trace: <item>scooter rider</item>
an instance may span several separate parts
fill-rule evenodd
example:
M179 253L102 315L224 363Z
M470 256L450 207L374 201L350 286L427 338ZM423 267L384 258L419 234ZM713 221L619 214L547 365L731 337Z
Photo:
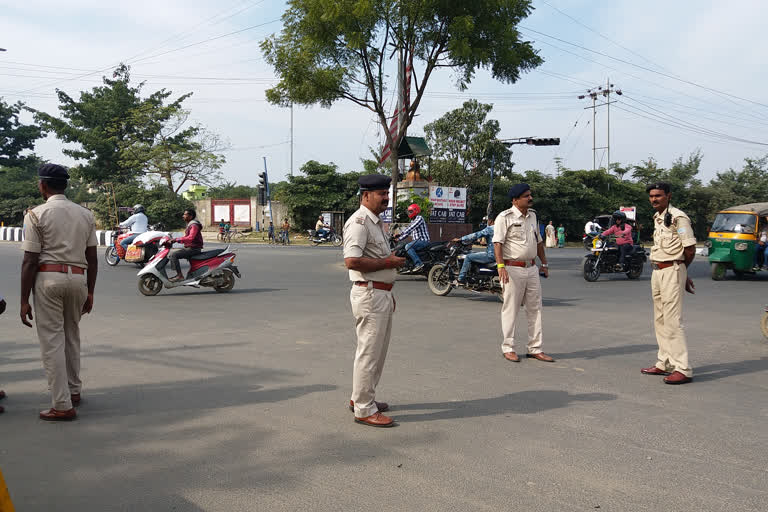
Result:
M133 214L123 222L119 224L119 228L130 228L131 235L122 240L120 244L126 251L128 247L138 235L147 231L148 229L148 219L144 212L145 210L142 204L137 204L133 206Z
M325 224L324 219L322 215L320 215L317 221L315 226L316 236L319 238L326 236L329 232L329 226Z
M184 237L176 238L171 241L184 244L184 249L175 249L170 252L169 257L170 264L175 268L177 274L169 279L171 281L180 281L184 279L182 273L179 258L188 259L193 256L201 253L203 247L202 226L200 222L196 219L196 213L194 209L186 209L183 214L183 218L187 225Z
M464 236L460 238L454 238L452 242L472 242L480 238L486 237L487 248L485 252L474 252L466 255L459 274L456 284L465 284L466 276L473 262L480 264L487 264L495 261L494 246L492 241L494 232L494 228L495 214L492 213L487 217L483 219L487 221L487 226L481 230Z
M632 227L626 223L626 213L619 211L615 211L612 215L615 224L602 233L600 237L606 237L612 234L616 235L616 241L619 251L619 262L616 267L616 270L622 271L626 269L625 265L626 257L631 251L633 246L632 231Z
M401 239L411 235L413 241L405 246L406 252L414 265L413 272L420 272L424 267L423 263L417 253L417 251L429 245L430 238L425 220L420 214L421 210L418 204L413 203L407 209L407 213L411 223L398 235L397 239Z

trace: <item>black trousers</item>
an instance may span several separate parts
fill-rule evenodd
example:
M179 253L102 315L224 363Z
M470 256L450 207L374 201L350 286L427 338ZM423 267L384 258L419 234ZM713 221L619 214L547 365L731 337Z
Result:
M175 269L178 275L181 275L181 268L179 258L188 259L193 256L201 253L201 248L183 248L172 250L169 255L169 260L171 264Z
M633 247L632 244L627 243L627 244L618 245L619 253L619 262L622 266L625 264L626 256L631 252Z

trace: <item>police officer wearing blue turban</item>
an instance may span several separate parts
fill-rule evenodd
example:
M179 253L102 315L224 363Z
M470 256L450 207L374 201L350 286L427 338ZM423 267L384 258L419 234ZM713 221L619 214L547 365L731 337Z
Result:
M539 258L543 275L548 277L548 265L543 241L538 228L538 221L535 213L530 209L533 203L532 193L529 184L522 183L513 186L509 193L513 206L497 215L493 238L495 256L500 280L502 284L504 302L501 313L501 319L503 335L502 354L508 361L519 362L519 358L515 351L515 331L521 304L525 305L528 324L528 337L526 357L545 362L554 362L553 358L542 352L542 324L541 317L542 299L539 269L535 263L535 257Z

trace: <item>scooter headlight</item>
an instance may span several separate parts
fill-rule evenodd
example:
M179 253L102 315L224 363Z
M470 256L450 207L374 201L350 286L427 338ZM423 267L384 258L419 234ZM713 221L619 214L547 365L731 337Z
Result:
M748 244L743 242L739 242L741 243L736 243L734 246L735 250L740 251L746 251L748 247Z

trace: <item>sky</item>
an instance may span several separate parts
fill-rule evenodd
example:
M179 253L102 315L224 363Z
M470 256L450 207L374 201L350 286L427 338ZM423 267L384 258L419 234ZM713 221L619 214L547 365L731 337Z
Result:
M590 100L577 98L589 89L610 83L623 92L610 109L610 161L630 166L652 157L663 167L700 149L703 155L701 178L707 181L720 171L742 167L744 159L768 154L768 100L765 96L768 70L759 63L768 61L768 34L763 25L768 16L768 2L757 0L710 1L534 0L534 13L520 25L522 36L533 43L545 63L513 84L499 83L481 70L466 91L458 92L448 69L432 75L409 135L423 135L423 126L472 98L495 106L488 117L500 121L500 138L560 137L560 147L514 146L517 172L533 169L552 174L558 156L567 168L593 168L593 125L598 148L607 145L607 107L598 108L594 125ZM230 145L222 171L226 180L254 186L266 160L271 181L283 180L291 168L291 110L272 106L265 100L264 91L277 82L273 71L263 58L258 44L266 37L280 31L284 0L163 0L0 1L0 60L0 96L7 102L23 101L32 108L57 114L56 88L73 96L96 85L121 61L130 64L133 79L144 82L145 94L164 87L178 95L194 92L184 105L191 110L191 118L223 137ZM362 170L361 158L370 158L370 148L379 147L384 136L371 112L342 99L330 108L293 108L293 173L309 160L336 163L342 172ZM61 153L62 143L51 136L39 142L35 151L44 158L69 165L74 163ZM597 166L607 165L607 151L596 151Z

